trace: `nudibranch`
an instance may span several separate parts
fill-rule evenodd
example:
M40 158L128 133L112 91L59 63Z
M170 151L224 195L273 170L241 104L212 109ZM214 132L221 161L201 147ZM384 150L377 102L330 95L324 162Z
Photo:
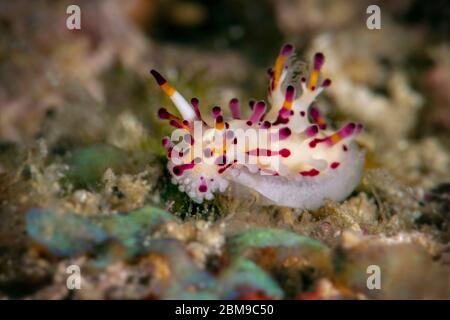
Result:
M362 129L362 125L351 122L346 124L337 131L331 131L315 103L317 96L332 83L330 79L323 79L320 72L325 60L321 52L315 54L309 76L299 78L292 56L294 49L292 45L286 44L282 48L273 68L269 69L268 101L271 108L263 101L250 101L250 116L246 117L241 113L240 102L234 97L229 103L230 118L225 118L225 111L218 106L213 106L210 118L201 115L198 98L191 99L190 103L157 71L151 69L151 73L162 90L172 101L182 117L171 114L164 107L158 110L159 117L168 121L175 129L170 137L164 137L162 142L167 151L169 170L172 176L172 182L197 203L213 199L215 193L224 192L229 188L237 195L244 196L254 194L261 204L272 204L296 208L315 209L321 206L326 199L342 201L355 189L361 178L364 161L364 153L353 140Z

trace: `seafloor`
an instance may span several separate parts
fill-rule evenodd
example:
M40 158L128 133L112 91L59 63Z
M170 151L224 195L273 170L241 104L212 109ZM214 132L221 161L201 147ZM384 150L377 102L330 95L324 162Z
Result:
M381 30L368 30L366 8L373 1L144 1L70 1L1 1L0 6L0 298L47 299L450 299L450 33L447 2L391 1L381 4ZM266 97L267 71L283 42L295 43L301 60L308 61L314 52L323 51L328 59L322 72L334 82L319 98L319 106L334 128L349 120L361 122L366 127L356 141L368 153L362 181L349 198L342 203L328 202L316 211L295 210L277 206L263 207L256 205L256 198L236 199L229 192L199 206L171 184L160 139L171 130L155 116L159 106L175 110L147 74L150 68L161 70L186 97L199 96L202 106L225 105L235 95L243 101ZM82 11L82 30L66 30L66 5L78 4ZM81 289L69 289L67 285L71 264L80 267ZM381 288L367 286L373 268L380 267Z

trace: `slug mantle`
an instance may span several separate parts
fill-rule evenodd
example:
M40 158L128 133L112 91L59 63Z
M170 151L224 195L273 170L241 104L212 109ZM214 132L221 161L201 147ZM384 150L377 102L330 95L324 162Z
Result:
M308 77L297 78L296 69L290 58L294 50L292 45L286 44L282 48L273 68L269 70L268 101L271 107L268 111L266 101L250 101L251 116L242 117L239 101L234 97L229 103L230 119L225 119L222 109L218 106L213 107L211 124L201 115L198 98L193 98L190 103L155 70L150 71L160 87L172 101L181 115L181 118L162 108L158 111L159 117L168 121L175 129L170 137L163 137L163 146L167 149L168 168L172 175L172 182L178 185L180 190L187 193L193 200L199 203L213 198L215 193L224 192L231 187L235 195L244 197L251 193L259 193L260 204L273 204L296 208L315 209L321 206L326 198L341 202L353 191L360 181L364 163L364 152L354 143L354 138L362 129L362 125L351 122L336 131L328 129L326 121L314 104L317 97L325 88L331 85L331 79L321 79L320 71L325 61L323 53L315 53L312 69Z

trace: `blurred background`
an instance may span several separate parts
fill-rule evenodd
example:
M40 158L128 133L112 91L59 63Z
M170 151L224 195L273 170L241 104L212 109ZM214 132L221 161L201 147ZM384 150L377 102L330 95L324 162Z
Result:
M146 116L156 108L152 105L155 88L147 85L149 68L158 68L180 87L189 82L186 95L203 93L209 86L214 88L214 100L235 94L264 97L267 78L263 75L271 65L281 45L287 41L295 44L302 60L308 61L310 52L317 49L324 50L339 66L333 80L338 84L340 74L356 84L367 87L384 97L388 91L389 75L395 71L401 71L408 79L408 86L424 95L426 107L410 112L422 115L419 135L432 130L449 130L449 77L448 73L449 7L447 1L438 1L428 4L416 0L368 1L298 1L294 0L230 1L161 0L99 1L22 1L0 1L1 36L0 103L1 107L0 136L3 140L26 141L38 132L44 116L50 111L63 112L63 105L74 99L92 99L97 103L108 106L106 112L115 113L130 109L141 116ZM71 4L78 4L82 10L81 30L67 30L66 25L66 8ZM381 30L370 30L366 27L367 7L371 4L379 4L381 9ZM406 123L397 126L413 126L408 118ZM338 102L338 110L349 110ZM340 100L332 93L331 98Z
M407 299L450 298L448 287L450 256L450 8L449 1L393 0L389 1L357 0L203 0L14 0L0 0L0 298L64 299L157 298L403 298ZM308 63L316 51L325 53L324 75L334 82L319 98L319 106L334 128L349 120L363 123L365 128L357 141L367 152L365 175L360 187L343 204L329 203L316 212L302 212L285 208L262 208L223 197L199 207L172 185L167 175L161 138L171 130L155 117L160 106L176 111L148 74L153 67L161 72L187 99L198 96L205 111L214 105L227 105L230 98L238 97L244 102L266 98L267 72L284 42L294 43L298 60ZM295 238L307 247L253 250L244 260L235 259L233 251L254 242L254 238L275 240L281 247ZM385 291L369 291L365 286L365 267L375 261L388 269ZM73 263L83 266L86 290L67 292L64 268ZM67 6L75 4L81 8L81 30L67 30ZM378 5L381 10L381 29L369 30L367 6ZM174 215L162 215L165 226L152 229L144 223L159 213L154 206ZM211 282L220 292L190 290L199 279ZM147 240L167 237L175 242L154 244L151 254L139 245ZM266 233L251 233L228 239L250 228L272 228ZM101 232L92 226L99 216L106 218ZM120 243L103 243L104 233ZM172 281L159 281L168 271ZM32 208L47 210L38 215ZM317 240L323 244L307 246Z

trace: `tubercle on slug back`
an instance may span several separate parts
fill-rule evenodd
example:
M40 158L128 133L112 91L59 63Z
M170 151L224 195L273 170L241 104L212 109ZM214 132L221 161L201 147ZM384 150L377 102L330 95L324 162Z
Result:
M313 182L319 177L329 175L334 171L344 170L349 156L347 150L353 139L362 129L362 125L350 122L335 132L328 130L326 121L315 104L316 97L327 87L331 85L331 79L321 79L321 69L325 62L325 56L321 53L314 54L312 70L308 78L302 78L297 86L290 84L289 73L289 58L295 49L292 45L288 44L283 46L273 68L269 70L269 86L268 103L262 100L250 102L250 116L245 117L239 101L236 97L229 101L229 111L232 117L226 118L225 113L220 106L214 106L211 111L212 123L201 116L199 98L193 98L190 103L155 69L151 73L162 90L172 101L181 115L181 118L162 108L157 112L160 118L168 121L178 134L187 136L188 143L179 149L167 136L163 140L163 145L166 149L169 160L168 165L173 177L173 182L179 185L180 190L184 191L197 202L212 199L214 192L223 192L242 170L247 170L256 179L257 175L280 177L300 182L306 179ZM268 105L272 106L268 112Z

